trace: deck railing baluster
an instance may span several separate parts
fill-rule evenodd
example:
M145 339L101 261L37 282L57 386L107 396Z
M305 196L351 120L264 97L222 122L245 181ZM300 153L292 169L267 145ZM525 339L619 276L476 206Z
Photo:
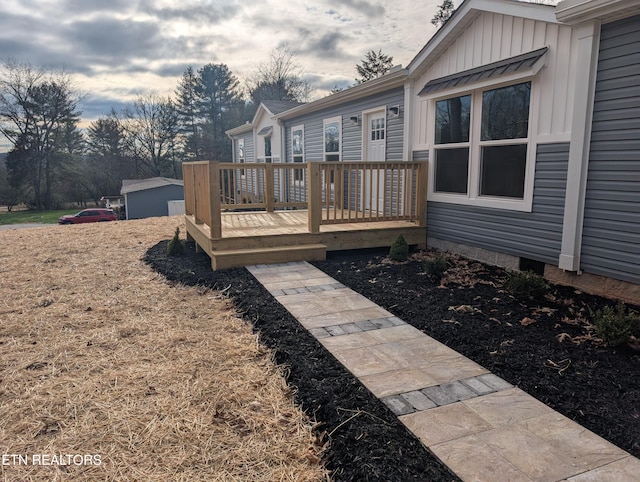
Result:
M183 177L185 184L185 214L194 217L195 224L209 224L212 230L212 236L220 236L220 210L264 210L269 213L279 209L309 209L309 228L318 231L321 224L332 224L397 220L410 220L422 226L426 224L426 185L427 165L422 162L336 162L310 161L302 171L302 176L296 174L296 169L301 169L290 164L256 163L244 166L244 176L237 165L206 161L189 162L183 164Z

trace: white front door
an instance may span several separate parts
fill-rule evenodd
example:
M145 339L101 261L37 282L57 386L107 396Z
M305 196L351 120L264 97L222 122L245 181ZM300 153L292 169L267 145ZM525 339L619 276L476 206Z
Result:
M365 161L373 161L380 162L385 161L386 155L386 111L381 111L367 115L366 142L366 156ZM365 172L365 182L364 203L365 209L369 209L379 214L383 214L384 208L384 171L379 171L375 170L371 172Z

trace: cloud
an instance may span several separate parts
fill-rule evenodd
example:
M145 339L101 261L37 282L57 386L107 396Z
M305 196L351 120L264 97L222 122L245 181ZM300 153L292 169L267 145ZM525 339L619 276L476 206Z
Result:
M209 26L222 23L236 16L240 10L240 6L226 2L222 2L218 5L203 5L201 1L194 5L184 5L180 8L169 7L157 8L155 6L157 2L147 2L148 7L145 8L145 12L156 17L161 20L166 21L172 21L183 20L192 23L205 23Z
M100 13L107 12L125 12L131 8L133 4L130 0L111 0L107 1L103 0L83 0L80 2L76 0L65 0L60 2L59 9L63 11L72 12L75 14L91 13L100 12ZM34 3L38 3L38 0L30 0Z
M370 2L363 0L329 0L328 3L337 6L338 8L343 7L347 7L370 18L375 18L382 17L386 11L384 6L378 3Z
M71 43L71 48L79 54L94 56L112 63L115 59L138 57L154 54L161 42L161 38L158 24L145 21L138 21L129 19L123 20L111 18L102 18L88 21L77 21L70 25L65 33L66 37Z
M311 33L308 34L298 52L299 54L308 55L319 58L326 59L343 59L348 57L345 53L341 43L348 40L348 36L336 30L336 31L327 32L316 37Z
M260 63L268 60L271 50L287 44L296 54L295 60L311 84L319 90L316 97L325 95L329 89L352 84L355 66L367 50L380 48L397 63L407 63L429 38L430 29L429 21L440 0L309 0L262 0L256 3L237 0L41 0L1 0L0 5L0 61L10 57L43 68L61 68L73 75L90 96L85 113L107 113L112 105L129 102L138 95L154 90L163 95L172 94L187 65L197 69L209 63L225 63L242 83Z

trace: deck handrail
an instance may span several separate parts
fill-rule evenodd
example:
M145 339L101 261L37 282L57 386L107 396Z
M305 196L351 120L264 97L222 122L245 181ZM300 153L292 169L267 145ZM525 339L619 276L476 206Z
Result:
M211 239L221 239L221 212L254 210L272 212L277 209L308 209L308 230L313 233L319 233L321 225L402 220L412 221L420 226L426 226L426 188L427 165L424 161L372 162L354 162L350 161L332 162L310 161L306 163L223 163L215 161L197 161L183 163L183 173L185 196L185 214L193 216L196 224L205 224L210 227Z

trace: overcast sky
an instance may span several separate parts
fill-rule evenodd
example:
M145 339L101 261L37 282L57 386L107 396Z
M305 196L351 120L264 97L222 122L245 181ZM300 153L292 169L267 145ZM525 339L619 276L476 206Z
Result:
M242 81L279 46L290 45L309 82L317 88L316 98L324 96L332 87L352 84L356 75L355 66L371 48L392 56L395 64L406 65L436 31L430 21L442 0L179 0L1 0L0 5L0 56L30 63L33 67L62 68L73 76L79 90L88 95L82 106L84 121L93 120L109 112L111 107L119 109L139 95L153 91L165 95L172 94L187 65L197 69L208 63L224 63Z

